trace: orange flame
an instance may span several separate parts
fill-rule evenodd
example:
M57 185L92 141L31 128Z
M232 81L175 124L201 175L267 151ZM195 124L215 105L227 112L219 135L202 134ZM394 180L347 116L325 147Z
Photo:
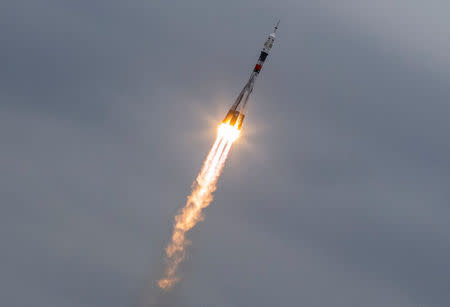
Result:
M194 182L192 191L187 200L185 207L181 209L175 217L175 222L171 240L166 249L166 262L167 266L163 277L158 282L159 287L164 290L170 289L180 279L177 275L177 269L186 256L186 247L191 243L186 238L186 232L192 228L199 222L203 220L202 209L210 205L213 199L213 192L215 191L217 182L233 143L239 136L240 132L236 126L232 126L226 123L222 123L219 127L217 137L205 161L199 174Z

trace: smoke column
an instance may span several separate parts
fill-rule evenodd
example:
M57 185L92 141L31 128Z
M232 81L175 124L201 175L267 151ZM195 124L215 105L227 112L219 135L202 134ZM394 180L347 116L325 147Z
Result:
M185 205L175 217L175 221L171 240L166 249L166 269L164 275L158 282L159 287L164 290L170 289L179 279L177 274L177 270L180 264L184 260L186 253L186 247L191 243L186 238L186 233L198 223L203 220L202 210L212 202L213 198L213 192L215 191L217 182L233 143L238 137L240 132L237 127L222 123L219 127L218 135L203 165L201 170L193 184L192 191L188 197Z

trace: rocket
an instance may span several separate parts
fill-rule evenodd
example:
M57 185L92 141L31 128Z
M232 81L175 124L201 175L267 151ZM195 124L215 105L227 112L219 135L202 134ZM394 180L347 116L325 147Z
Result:
M222 122L228 124L232 126L237 126L238 130L240 130L242 126L245 115L247 102L251 93L252 93L255 80L259 74L266 59L269 54L275 40L275 34L278 28L280 21L278 21L274 27L274 31L270 34L265 42L258 59L254 67L249 79L237 97L234 103L228 112L226 116Z

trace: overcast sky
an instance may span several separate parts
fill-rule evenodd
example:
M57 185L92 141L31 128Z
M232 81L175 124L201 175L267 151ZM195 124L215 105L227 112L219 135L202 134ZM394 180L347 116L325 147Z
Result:
M155 306L283 306L450 307L450 53L448 1L388 0L215 1L95 0L4 0L0 5L0 164L1 168L0 259L0 305L11 307L112 307L135 306L142 300L153 302ZM163 250L170 237L174 215L181 206L215 136L215 129L245 82L267 36L278 18L282 18L276 42L254 89L242 135L233 148L211 206L206 211L206 218L188 236L194 242L181 269L183 279L171 292L161 295L154 286L164 269Z

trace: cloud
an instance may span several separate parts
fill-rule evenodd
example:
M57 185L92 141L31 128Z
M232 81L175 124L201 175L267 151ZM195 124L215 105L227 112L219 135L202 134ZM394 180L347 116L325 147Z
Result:
M220 119L242 84L274 19L282 17L278 40L255 87L243 137L232 152L212 205L206 212L206 219L190 235L195 242L183 270L183 282L163 302L179 306L318 305L349 306L356 302L369 306L447 306L449 241L448 210L449 195L448 92L446 56L439 56L447 47L436 31L446 23L431 6L419 18L418 25L402 10L419 13L421 5L405 1L376 8L366 2L304 1L300 3L180 1L173 3L158 1L95 1L71 3L39 0L6 2L0 16L4 26L0 32L6 43L1 52L0 90L1 188L0 238L2 243L0 295L7 306L120 306L137 302L147 287L161 275L164 247L169 239L173 215L181 207L215 133L215 121Z

